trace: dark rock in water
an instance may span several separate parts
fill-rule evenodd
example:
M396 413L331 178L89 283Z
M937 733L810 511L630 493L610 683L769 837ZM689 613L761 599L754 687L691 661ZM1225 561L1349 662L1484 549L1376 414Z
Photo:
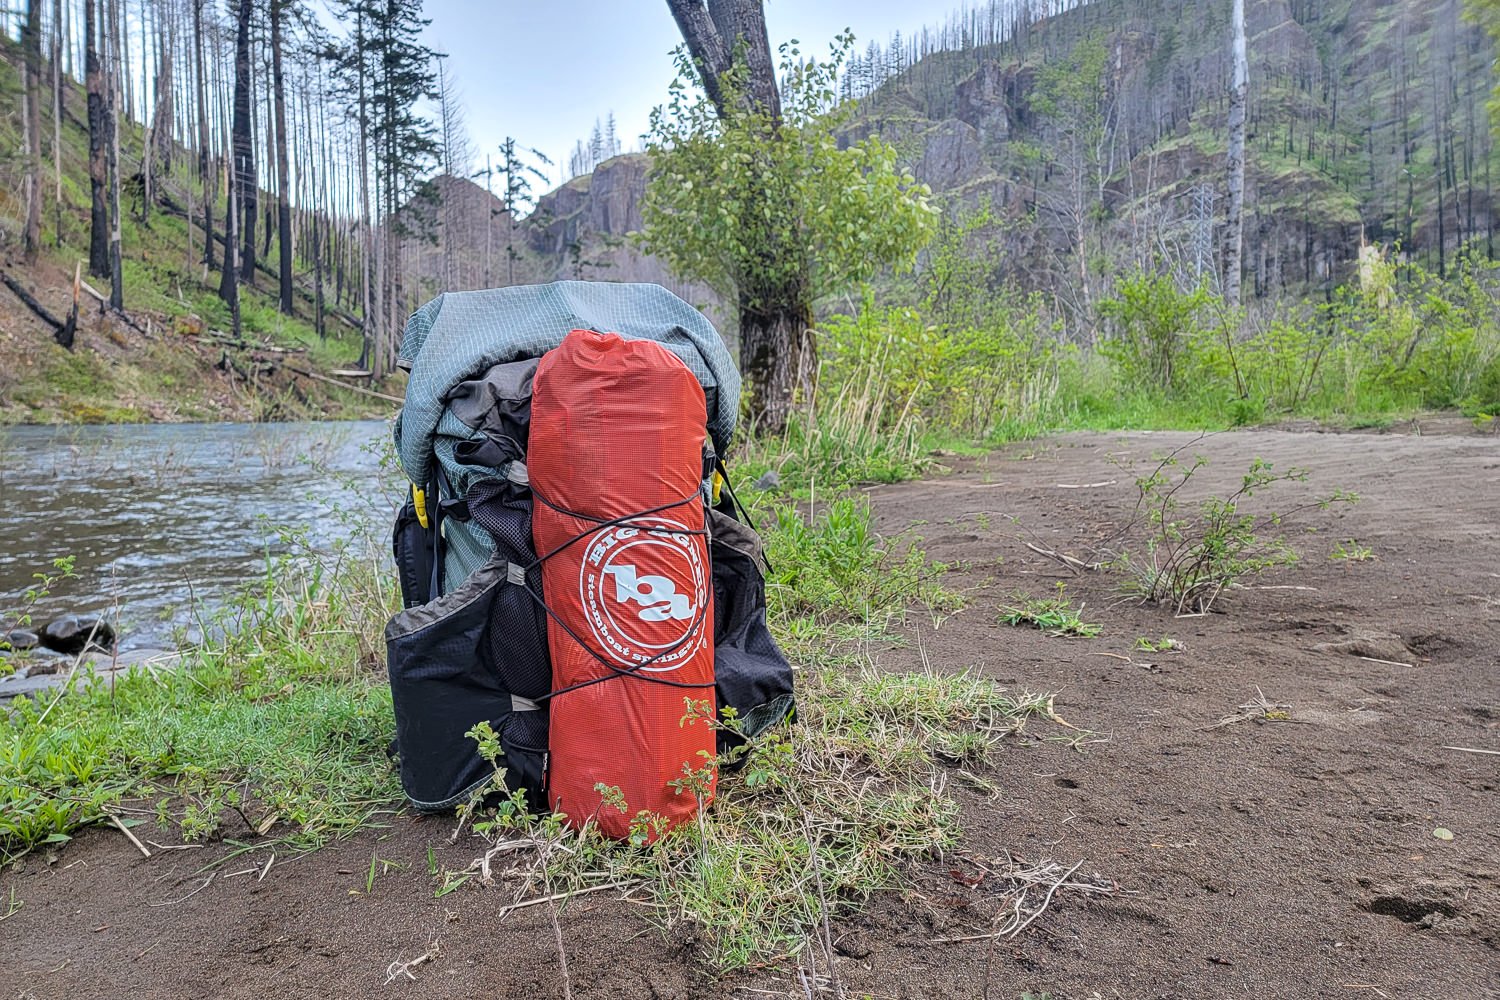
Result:
M17 652L22 652L34 649L40 644L40 638L36 633L25 629L15 629L3 635L3 645L8 646L9 650Z
M780 474L775 470L769 470L752 483L752 488L761 491L768 491L777 488L780 484Z
M97 616L91 615L68 615L47 625L41 635L41 643L50 649L69 655L76 655L91 647L106 650L114 646L115 636L114 628Z

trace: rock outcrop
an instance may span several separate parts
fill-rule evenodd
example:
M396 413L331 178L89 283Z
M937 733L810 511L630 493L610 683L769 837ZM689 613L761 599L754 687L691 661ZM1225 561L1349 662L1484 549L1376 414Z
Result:
M1222 223L1223 100L1228 72L1229 5L1173 0L1097 0L1031 26L1024 42L933 55L895 76L864 100L841 137L848 142L876 132L895 147L909 170L951 205L989 204L1025 226L1031 251L1067 250L1076 234L1063 216L1084 214L1118 244L1138 237L1143 225L1185 246L1191 227ZM1430 250L1441 236L1447 253L1465 236L1492 232L1496 223L1489 193L1471 181L1461 200L1449 192L1446 230L1435 220L1441 182L1430 170L1410 193L1404 189L1387 95L1386 70L1405 56L1410 80L1444 79L1470 97L1476 138L1489 134L1482 103L1492 81L1493 45L1438 0L1344 0L1332 5L1249 0L1247 12L1252 60L1251 127L1245 258L1248 284L1259 294L1303 293L1349 277L1363 231L1370 239ZM523 258L509 262L516 280L591 279L659 282L712 311L721 325L730 316L708 289L677 282L660 261L640 253L629 238L640 226L648 163L644 154L617 156L543 196L531 216L514 226L490 203L462 213L501 219L469 236L461 256L471 260L522 233ZM1055 95L1044 100L1049 70L1087 44L1099 47L1105 62L1093 120L1071 121ZM1410 109L1416 129L1406 140L1430 163L1435 126L1420 124L1421 109ZM1079 158L1097 160L1087 168L1103 176L1079 184ZM1457 36L1446 65L1436 40ZM1088 203L1076 204L1080 186Z

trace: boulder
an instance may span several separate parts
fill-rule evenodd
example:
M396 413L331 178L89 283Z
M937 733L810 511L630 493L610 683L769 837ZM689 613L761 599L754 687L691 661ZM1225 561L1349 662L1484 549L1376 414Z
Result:
M96 615L69 615L49 623L43 630L40 637L41 644L48 648L67 655L76 655L88 648L107 650L115 644L115 633L112 626Z
M22 652L34 649L40 644L40 638L35 632L25 629L14 629L0 637L4 645L11 651Z

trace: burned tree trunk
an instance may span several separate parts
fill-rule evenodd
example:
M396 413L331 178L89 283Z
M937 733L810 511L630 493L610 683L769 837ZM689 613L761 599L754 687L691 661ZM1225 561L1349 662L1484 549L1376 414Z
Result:
M89 171L91 198L90 223L89 274L101 278L109 276L109 237L106 186L108 181L106 155L106 116L103 73L100 62L99 45L100 31L98 5L104 0L85 0L85 69L87 96L87 114L89 138Z
M25 141L25 219L23 235L23 252L27 262L34 262L39 252L41 239L41 122L40 118L41 78L41 23L40 0L28 0L22 31L22 45L25 68L23 129Z
M1244 0L1234 0L1233 74L1229 97L1229 131L1227 164L1229 203L1226 238L1224 296L1230 306L1237 307L1241 300L1245 163L1246 109L1248 93L1248 66Z
M290 200L286 104L283 77L282 22L285 11L285 0L271 0L270 11L275 127L276 131L277 209L277 223L279 246L279 275L280 311L287 315L293 314L293 287L292 260L293 246Z

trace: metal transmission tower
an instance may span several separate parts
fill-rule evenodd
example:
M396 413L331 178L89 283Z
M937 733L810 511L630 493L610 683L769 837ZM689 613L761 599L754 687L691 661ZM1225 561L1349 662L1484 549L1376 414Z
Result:
M1216 193L1212 185L1200 184L1192 188L1193 208L1191 242L1193 256L1195 277L1200 279L1205 271L1214 272L1213 261L1213 215Z

